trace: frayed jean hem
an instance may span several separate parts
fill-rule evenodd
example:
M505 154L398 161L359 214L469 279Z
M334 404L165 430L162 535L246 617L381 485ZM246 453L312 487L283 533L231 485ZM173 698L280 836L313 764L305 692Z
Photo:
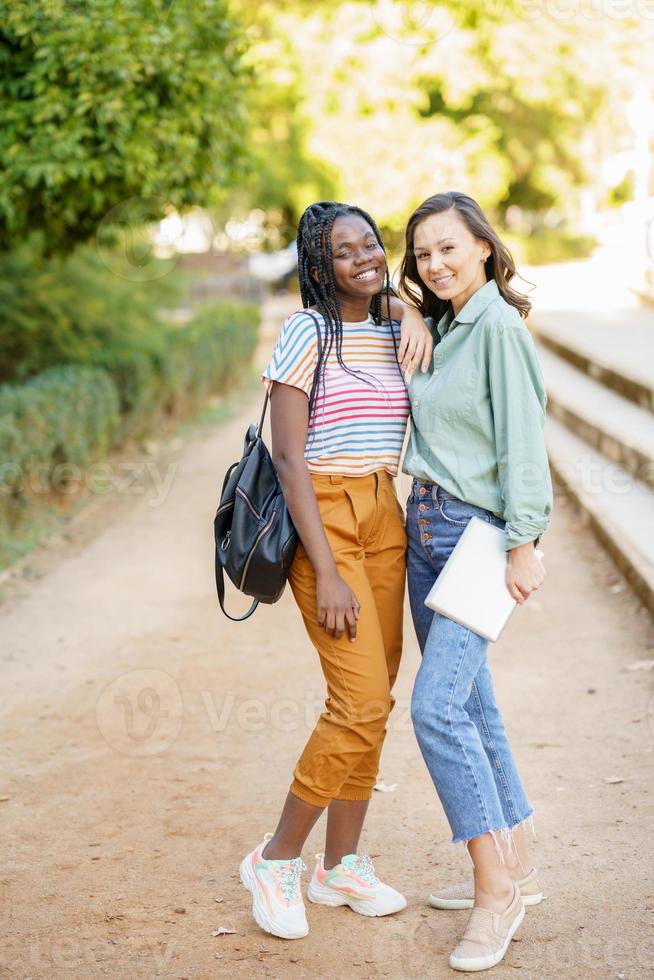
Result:
M533 829L533 822L531 819L535 813L534 809L530 807L527 813L521 818L511 825L504 824L498 827L487 827L474 833L463 835L454 835L451 842L455 844L468 841L484 834L500 832L503 830L513 831L523 823L530 821Z
M454 835L451 842L455 844L462 843L465 845L466 851L469 855L467 844L468 846L469 841L486 834L490 834L493 840L500 864L505 864L504 852L498 840L497 835L499 834L506 847L509 856L513 850L513 831L525 822L529 822L532 832L533 837L535 838L535 831L533 818L534 812L533 808L529 808L529 810L525 816L510 826L505 825L498 827L485 829L470 835Z

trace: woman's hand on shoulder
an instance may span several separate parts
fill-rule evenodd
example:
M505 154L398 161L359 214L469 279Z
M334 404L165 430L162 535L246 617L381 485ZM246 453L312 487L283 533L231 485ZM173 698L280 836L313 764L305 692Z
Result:
M546 571L542 561L536 556L533 542L512 549L508 552L507 575L507 586L512 596L519 604L523 604L533 592L537 590L543 583L546 576Z
M360 605L354 593L334 568L332 572L317 575L316 589L317 597L317 622L319 626L324 628L327 634L338 640L346 630L351 643L356 641L356 625L360 610Z
M402 371L406 374L410 375L420 368L424 373L428 370L431 363L433 351L433 337L424 320L421 313L414 307L404 303L396 297L391 297L390 302L390 308L393 318L400 321L401 336L398 352L398 360Z

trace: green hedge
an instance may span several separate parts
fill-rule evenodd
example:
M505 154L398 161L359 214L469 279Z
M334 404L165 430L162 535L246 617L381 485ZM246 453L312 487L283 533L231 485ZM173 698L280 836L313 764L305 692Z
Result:
M134 355L142 352L151 361L163 356L165 347L158 309L178 306L183 290L183 281L163 263L152 260L152 275L156 276L160 265L161 277L145 283L123 278L120 257L108 251L89 247L80 248L70 257L45 259L36 238L18 251L0 254L0 382L23 382L50 367L71 364L102 366L112 351L115 364L137 360Z
M2 492L16 492L30 471L37 467L48 472L59 463L70 463L82 467L105 456L110 448L123 440L126 431L134 427L133 416L146 405L149 418L160 422L171 416L178 419L199 408L212 393L225 391L237 380L250 360L257 341L258 307L246 305L214 303L201 308L187 327L166 328L161 366L139 352L109 352L104 359L106 368L70 365L48 369L21 385L0 385L0 471ZM145 416L139 414L139 427L144 428Z
M0 385L0 538L0 565L10 562L26 550L22 537L24 526L36 516L52 509L55 498L69 492L89 464L105 456L115 440L120 424L118 391L106 371L86 367L64 366L49 369L22 385ZM30 529L30 544L35 543L33 529Z
M167 416L181 418L200 407L212 393L226 391L250 361L257 341L260 309L252 304L213 302L197 309L191 321L183 326L160 325L155 335L140 339L148 341L139 348L128 342L118 343L93 356L91 363L108 371L116 385L120 399L121 425L120 438L145 435L161 424Z
M37 238L18 251L0 255L0 382L21 383L51 367L74 364L104 369L112 378L119 393L121 422L118 438L141 437L154 430L171 411L178 416L196 408L210 392L222 390L237 367L249 359L255 343L259 314L255 305L216 302L200 307L189 325L179 328L161 320L159 309L178 306L185 286L179 275L154 259L148 267L154 277L161 270L161 277L149 282L129 281L119 274L123 267L114 253L88 247L80 248L69 258L43 259Z
M145 436L171 420L177 421L200 408L211 394L225 391L238 379L250 361L258 339L259 308L253 305L215 302L199 308L191 321L185 327L159 323L156 333L143 337L147 341L140 350L126 341L88 352L90 364L70 364L48 368L23 383L0 385L0 529L5 540L5 549L0 548L0 565L20 553L11 543L12 535L20 534L22 524L43 506L52 507L58 493L65 490L65 474L52 482L53 475L65 473L67 463L83 475L89 464L103 460L111 448L133 435Z
M21 386L0 386L0 471L3 475L3 487L15 487L31 469L38 466L50 468L59 463L70 463L82 467L108 452L114 441L120 425L118 394L115 385L105 371L90 368L66 367L50 369Z
M212 302L198 307L192 320L188 325L170 331L170 354L164 365L167 411L176 416L185 415L201 406L210 394L228 390L241 374L243 366L250 363L257 342L259 319L259 308L251 304Z

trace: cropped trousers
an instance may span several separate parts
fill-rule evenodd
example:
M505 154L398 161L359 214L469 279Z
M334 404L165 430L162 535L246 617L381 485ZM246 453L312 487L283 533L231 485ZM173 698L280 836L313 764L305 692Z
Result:
M403 514L395 493L391 476L382 470L366 476L353 477L311 473L311 477L326 534L340 575L354 593L360 605L356 642L351 642L347 631L337 640L317 624L316 576L305 549L300 543L288 578L309 636L318 653L327 688L325 707L295 767L291 793L309 804L325 808L332 800L369 800L376 780L389 714L394 703L392 690L400 664L406 560L406 537Z

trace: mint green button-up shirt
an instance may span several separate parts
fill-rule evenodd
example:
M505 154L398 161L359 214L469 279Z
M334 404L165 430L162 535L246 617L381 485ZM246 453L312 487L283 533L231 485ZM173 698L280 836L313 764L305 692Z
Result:
M506 521L506 550L536 540L547 528L552 507L552 488L543 432L546 401L545 386L532 339L517 310L503 299L494 280L490 280L472 296L455 318L447 312L436 326L427 320L436 342L430 371L413 375L409 388L412 418L410 438L403 466L404 472L422 481L436 483L460 499L487 510Z

